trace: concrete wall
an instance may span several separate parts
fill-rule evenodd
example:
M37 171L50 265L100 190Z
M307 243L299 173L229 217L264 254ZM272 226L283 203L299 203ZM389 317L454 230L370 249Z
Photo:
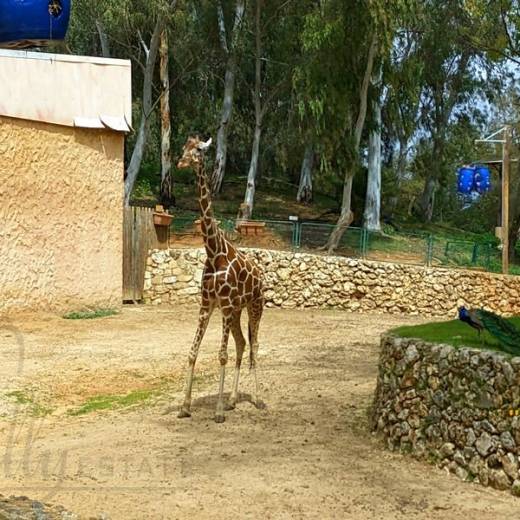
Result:
M519 455L520 451L520 358L488 351L431 344L415 339L407 339L385 336L382 340L377 388L372 410L372 428L384 437L390 449L410 453L446 468L463 480L474 481L500 489L509 489L516 495L520 495Z
M503 314L520 314L520 277L497 275L478 271L429 268L422 266L404 265L335 257L287 252L248 249L249 254L265 272L267 306L292 308L297 307L332 307L361 312L418 314L455 317L457 306L463 303L472 307L483 306ZM182 250L153 251L149 257L145 280L145 302L157 303L199 301L200 283L205 256L204 249Z
M64 310L88 307L114 307L120 305L122 296L122 197L124 168L123 161L124 134L104 130L89 130L8 118L0 116L0 312L23 309Z

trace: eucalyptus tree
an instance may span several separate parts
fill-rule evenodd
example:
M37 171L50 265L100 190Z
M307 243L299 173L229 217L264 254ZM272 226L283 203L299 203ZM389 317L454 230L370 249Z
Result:
M254 128L244 201L240 208L239 219L249 219L252 214L261 153L261 144L266 119L269 109L291 96L291 72L298 57L293 51L293 43L297 36L301 25L299 21L303 5L292 0L286 1L280 5L262 0L255 0L250 18L254 27L252 31L254 42L252 52L254 56L254 86L252 93L254 112Z
M336 249L343 234L354 218L351 206L353 179L356 171L360 169L360 151L369 101L369 88L376 60L386 53L391 43L391 35L398 13L408 2L396 2L389 6L386 2L351 0L345 1L331 0L318 4L312 13L308 14L302 37L302 44L305 55L304 64L297 70L295 81L299 96L299 107L302 117L311 118L315 141L320 151L320 169L339 171L343 173L341 208L339 219L325 246L330 253Z
M377 71L373 75L372 83L374 90L371 106L372 118L372 128L370 128L368 148L368 164L367 185L364 215L364 227L372 231L381 231L381 180L382 158L382 144L381 140L382 124L382 64L380 64Z
M218 31L221 47L226 57L226 65L224 83L224 93L217 136L215 165L211 180L211 187L213 194L220 191L225 172L227 158L228 140L228 134L233 110L237 63L237 55L244 15L245 7L245 0L235 0L232 16L232 23L227 19L231 17L225 12L223 0L217 0L217 7Z

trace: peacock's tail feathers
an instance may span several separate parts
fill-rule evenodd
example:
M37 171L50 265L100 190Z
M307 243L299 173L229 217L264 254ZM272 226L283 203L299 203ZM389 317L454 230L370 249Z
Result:
M507 352L514 355L520 355L520 330L515 327L512 323L501 317L489 311L483 309L479 309L474 311L479 321L486 330L498 340L502 349Z

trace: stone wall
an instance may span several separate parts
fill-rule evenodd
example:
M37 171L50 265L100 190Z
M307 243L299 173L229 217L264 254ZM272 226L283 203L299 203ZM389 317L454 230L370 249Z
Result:
M355 259L279 251L248 249L248 253L265 270L267 306L290 307L331 307L360 312L403 313L454 317L458 305L465 304L471 307L483 306L502 314L520 313L520 277L504 276L478 271L431 268L421 266L384 263ZM165 251L152 251L149 257L145 278L144 302L157 304L173 302L199 301L199 291L205 254L203 249L173 249Z
M495 352L424 343L420 340L397 338L389 335L382 338L380 362L376 393L371 413L372 428L384 437L390 449L410 452L446 468L464 480L475 481L500 489L508 489L520 496L519 455L520 451L520 357L512 357Z

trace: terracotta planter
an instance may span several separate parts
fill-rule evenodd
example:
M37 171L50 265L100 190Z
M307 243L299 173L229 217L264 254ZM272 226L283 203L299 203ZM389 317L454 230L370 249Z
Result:
M153 215L154 225L159 226L170 226L171 223L174 217L171 215L167 213L154 212Z

